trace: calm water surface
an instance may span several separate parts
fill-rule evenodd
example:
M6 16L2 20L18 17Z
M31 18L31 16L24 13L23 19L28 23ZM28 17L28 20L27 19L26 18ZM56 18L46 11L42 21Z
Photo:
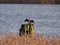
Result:
M60 35L60 5L45 5L43 4L37 5L38 4L34 5L30 4L32 5L29 4L0 4L0 33L10 33L8 32L18 33L18 29L19 30L21 24L26 22L23 21L27 18L30 18L34 20L35 22L35 33L49 35L47 34Z

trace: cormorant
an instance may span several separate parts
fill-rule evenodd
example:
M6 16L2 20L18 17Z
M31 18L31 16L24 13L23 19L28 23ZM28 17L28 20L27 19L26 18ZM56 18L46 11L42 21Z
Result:
M29 19L25 19L25 23L26 21L29 22Z
M32 20L29 21L34 23L36 23Z
M27 20L27 22L31 22L36 23L34 21L29 19L25 19L25 23Z

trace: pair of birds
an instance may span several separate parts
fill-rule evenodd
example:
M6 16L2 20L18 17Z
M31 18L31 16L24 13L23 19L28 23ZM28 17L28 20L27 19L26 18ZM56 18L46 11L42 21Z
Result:
M29 19L25 19L25 23L26 21L29 22L36 23L34 21Z

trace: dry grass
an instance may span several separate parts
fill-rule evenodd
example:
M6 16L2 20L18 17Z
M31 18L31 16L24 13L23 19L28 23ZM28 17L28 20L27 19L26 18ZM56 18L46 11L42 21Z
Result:
M18 36L17 34L17 36L12 33L11 33L7 35L3 34L0 35L0 45L60 45L60 37L56 38L54 38L54 37L49 35L46 39L46 37L43 36L45 35L35 35L35 37L23 36Z

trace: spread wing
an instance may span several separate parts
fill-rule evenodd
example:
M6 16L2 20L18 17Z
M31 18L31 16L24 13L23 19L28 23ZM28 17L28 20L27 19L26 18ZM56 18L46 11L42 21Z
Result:
M34 23L36 23L32 20L29 21Z
M25 23L26 21L29 22L29 20L27 19L25 19Z

